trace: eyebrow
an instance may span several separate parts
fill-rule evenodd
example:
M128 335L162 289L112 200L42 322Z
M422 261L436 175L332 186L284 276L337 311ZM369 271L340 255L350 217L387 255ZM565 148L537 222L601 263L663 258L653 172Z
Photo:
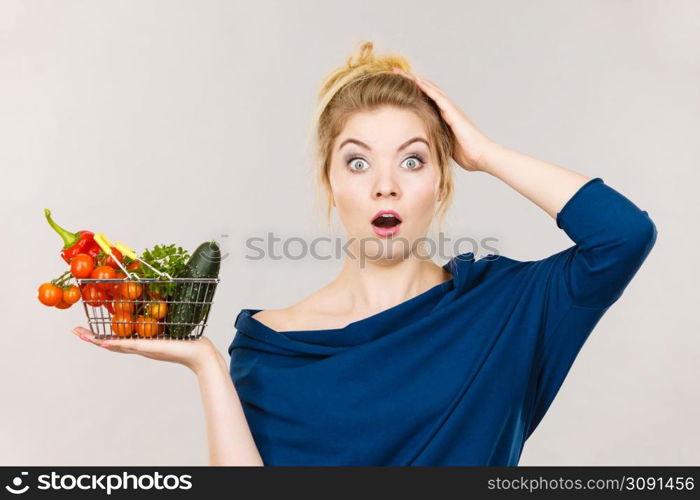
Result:
M352 143L356 144L370 151L371 151L371 147L361 141L357 139L352 138L348 138L339 145L338 150L340 150L343 146L347 144ZM423 142L429 147L428 141L421 137L413 137L402 144L396 151L400 151L405 148L409 145L415 142Z

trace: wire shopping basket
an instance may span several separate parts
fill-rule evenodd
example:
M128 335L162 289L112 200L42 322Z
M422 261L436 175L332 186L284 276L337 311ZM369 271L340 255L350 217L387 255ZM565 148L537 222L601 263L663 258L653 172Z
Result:
M103 279L83 278L76 278L82 295L82 300L90 329L97 338L152 338L197 339L203 334L219 278L141 278L137 276L134 278Z
M115 242L115 247L134 261L138 261L154 271L161 278L144 278L132 273L117 259L112 258L126 277L110 279L77 278L90 330L97 338L121 338L128 337L153 338L198 339L203 333L219 279L202 277L174 278L165 272L161 272L139 257L131 248L120 242ZM106 255L112 256L112 244L103 233L95 233L94 239Z

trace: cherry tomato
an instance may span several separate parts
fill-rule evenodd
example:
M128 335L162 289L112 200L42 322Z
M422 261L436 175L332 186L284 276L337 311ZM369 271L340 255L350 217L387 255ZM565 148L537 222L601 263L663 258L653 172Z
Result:
M108 311L111 315L114 315L115 314L115 310L112 302L110 301L108 301L102 304Z
M139 283L129 282L127 283L123 283L119 285L120 294L123 298L127 299L134 300L141 296L142 292L142 287Z
M69 308L74 304L72 303L68 303L63 300L61 300L55 307L59 309L65 309Z
M115 282L109 284L108 290L106 290L107 294L111 298L116 298L114 299L120 298L119 285L121 283ZM114 279L123 279L127 276L120 270L115 271Z
M121 252L117 249L115 247L111 247L112 252L112 256L107 256L106 264L116 270L119 270L120 268L115 259L119 261L117 262L123 263L123 256Z
M99 280L114 279L115 276L115 272L113 268L108 266L101 266L94 269L91 274L90 278ZM114 283L97 283L96 285L100 290L105 291L109 291L112 287Z
M147 305L147 311L149 316L156 319L161 319L165 317L167 312L167 306L165 302L152 302Z
M105 303L106 298L106 294L103 290L99 289L95 283L88 283L83 289L83 300L89 305L96 307L98 307Z
M62 297L62 301L70 305L71 305L79 301L81 297L81 293L79 288L75 285L71 285L63 289Z
M130 315L120 314L116 314L112 316L111 327L112 331L120 337L126 337L132 334L134 329L133 319Z
M152 337L156 335L161 333L163 329L163 325L158 322L155 318L151 318L142 316L139 316L136 321L136 330L137 334L141 337Z
M116 263L115 258L119 260L118 261L123 263L123 256L119 250L118 251L114 246L110 247L111 255L106 254L103 250L100 250L96 257L96 267L104 266L108 266L115 269L120 269L118 264Z
M136 260L132 262L127 266L127 270L136 270L140 267L141 263L141 262Z
M51 307L56 306L62 300L63 296L63 290L59 287L51 283L46 282L40 285L38 289L38 293L37 295L40 302L45 305Z
M71 266L71 273L77 278L89 278L94 268L94 263L93 259L89 254L79 253L72 258L70 266Z
M134 302L130 302L126 300L119 299L114 301L114 309L116 314L133 315L134 311Z

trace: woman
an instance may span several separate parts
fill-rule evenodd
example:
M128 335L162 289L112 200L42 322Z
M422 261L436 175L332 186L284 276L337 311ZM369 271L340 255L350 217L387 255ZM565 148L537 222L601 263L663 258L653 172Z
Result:
M516 152L485 137L438 86L413 74L407 61L400 55L373 56L371 42L365 42L347 64L332 72L321 87L315 119L319 180L352 241L339 277L297 304L281 310L242 309L236 319L236 334L230 346L231 367L206 337L192 343L142 339L99 340L82 327L75 330L80 337L110 350L181 363L197 373L205 409L211 464L286 465L517 465L524 444L544 416L589 333L629 283L655 243L657 231L648 214L602 181ZM453 194L450 157L465 171L487 173L501 180L548 213L576 244L541 260L524 262L492 254L476 261L472 252L460 254L441 267L424 256L420 242L437 216L443 216Z

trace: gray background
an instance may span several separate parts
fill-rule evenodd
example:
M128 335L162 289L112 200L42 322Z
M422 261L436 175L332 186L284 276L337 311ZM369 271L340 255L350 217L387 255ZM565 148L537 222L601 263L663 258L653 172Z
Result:
M43 208L51 208L57 221L69 229L96 229L139 250L157 243L176 243L191 250L208 238L218 238L227 253L207 333L224 353L234 334L233 322L240 308L278 308L294 303L331 280L340 268L340 260L246 260L245 239L272 231L281 238L328 236L313 196L308 129L318 86L325 75L352 54L362 39L373 40L377 50L405 53L417 73L439 84L489 137L514 149L604 180L648 212L660 231L655 249L622 297L601 320L579 355L552 407L525 447L520 465L679 465L700 463L698 380L698 197L700 50L700 3L692 1L478 2L370 1L366 2L84 1L4 1L0 3L0 73L1 257L4 268L0 377L0 463L36 465L205 465L207 461L204 420L195 376L182 366L101 350L74 338L69 329L86 323L81 306L62 311L41 306L35 298L37 285L59 275L66 268L58 253L62 243L43 220ZM497 237L499 253L522 260L542 258L573 244L547 214L496 178L457 169L457 193L446 225L449 236Z

